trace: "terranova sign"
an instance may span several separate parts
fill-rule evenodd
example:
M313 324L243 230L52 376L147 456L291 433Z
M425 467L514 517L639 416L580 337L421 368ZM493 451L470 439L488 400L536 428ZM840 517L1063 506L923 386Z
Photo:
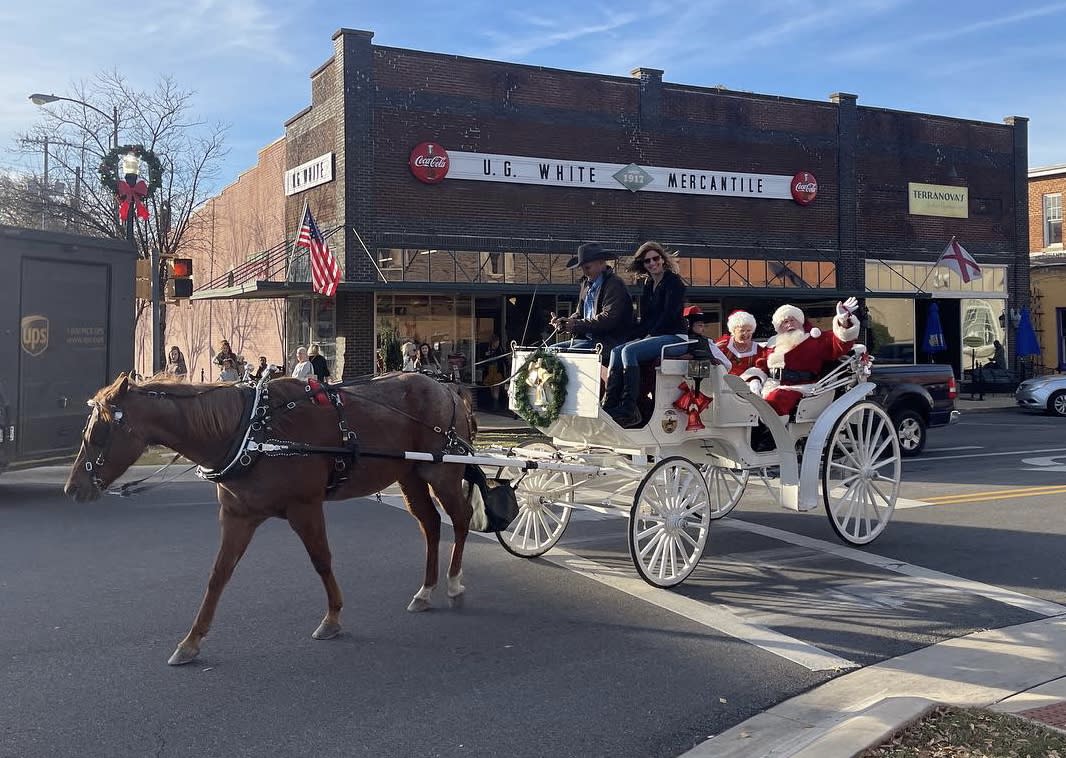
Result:
M744 197L787 200L791 198L804 205L814 200L817 193L817 181L809 172L801 171L792 176L762 174L705 169L691 169L567 160L536 157L454 151L447 151L440 145L432 144L433 155L440 158L440 167L432 183L448 180L482 181L564 187L700 195ZM420 175L412 162L412 173L421 181L431 183ZM423 143L414 149L421 156L428 143Z
M968 218L968 188L964 187L916 183L908 183L909 213L915 215L937 216L941 217Z

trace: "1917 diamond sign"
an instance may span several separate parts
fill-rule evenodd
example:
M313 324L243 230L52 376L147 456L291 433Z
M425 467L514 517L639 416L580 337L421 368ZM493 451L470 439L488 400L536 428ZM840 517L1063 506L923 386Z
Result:
M613 174L613 178L633 193L649 185L654 181L653 177L638 165L631 163Z

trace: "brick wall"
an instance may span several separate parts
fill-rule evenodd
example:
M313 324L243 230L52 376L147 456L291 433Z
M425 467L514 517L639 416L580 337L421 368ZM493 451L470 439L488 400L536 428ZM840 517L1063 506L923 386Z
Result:
M286 161L286 140L279 139L259 151L256 167L250 168L197 211L190 221L188 251L193 260L196 286L200 287L241 265L249 258L278 244L285 238L283 180ZM199 381L199 368L205 368L205 378L210 381L216 372L210 362L221 339L229 339L234 350L251 360L265 354L272 361L284 361L281 333L284 324L282 306L279 302L250 300L208 300L191 302L190 307L168 308L168 344L177 344L185 351L190 373Z
M1043 195L1059 193L1066 197L1066 167L1057 175L1033 177L1028 179L1028 224L1030 244L1030 249L1035 252L1046 250L1046 244L1044 232L1043 201Z

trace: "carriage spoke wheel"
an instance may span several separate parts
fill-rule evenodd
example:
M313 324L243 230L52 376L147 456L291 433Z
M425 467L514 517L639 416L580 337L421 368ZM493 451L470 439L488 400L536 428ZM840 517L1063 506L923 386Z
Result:
M894 424L889 416L879 405L869 402L861 402L848 409L838 421L831 435L823 458L822 489L828 517L833 529L843 541L853 544L867 544L876 538L886 527L893 513L899 490L902 466L900 447Z
M573 502L572 475L567 472L533 469L522 478L515 491L519 507L519 513L507 529L496 532L497 539L507 551L519 557L531 558L541 556L557 543L568 525L573 508L568 504ZM520 444L515 449L520 458L523 450L531 450L553 452L557 450L552 444L540 440Z
M630 553L637 571L646 582L658 587L672 587L684 581L695 568L703 554L711 518L712 502L704 474L697 465L683 457L671 457L658 462L644 478L638 487L630 513L629 536Z
M714 520L724 517L733 510L740 501L745 491L750 475L749 471L741 469L732 469L709 464L701 466L706 479L711 500L711 507L710 518Z

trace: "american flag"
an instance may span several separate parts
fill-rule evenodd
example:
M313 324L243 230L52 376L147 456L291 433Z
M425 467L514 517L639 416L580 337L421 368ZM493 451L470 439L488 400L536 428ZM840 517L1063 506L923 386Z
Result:
M305 206L303 220L293 249L308 248L311 266L313 291L330 297L334 296L338 285L341 279L341 275L337 261L319 230L314 220L309 207Z

